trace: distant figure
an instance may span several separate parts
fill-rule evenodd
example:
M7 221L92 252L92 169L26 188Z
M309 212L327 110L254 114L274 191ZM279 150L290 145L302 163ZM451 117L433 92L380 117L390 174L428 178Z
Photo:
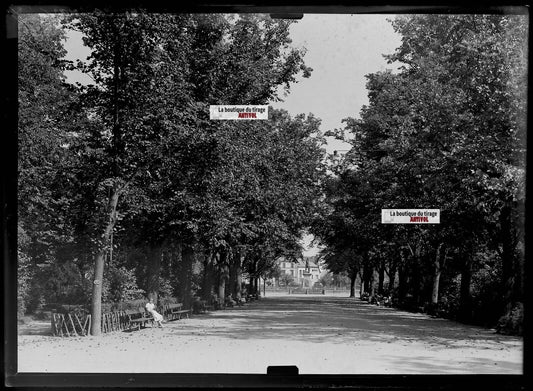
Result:
M163 320L163 316L157 312L155 310L155 305L153 302L153 298L150 298L148 303L147 303L145 307L148 312L153 316L154 320L159 326L159 327L163 328L162 322Z
M230 296L232 295L228 295L226 298L226 306L233 307L237 304L236 301L234 301L232 297Z
M212 305L215 310L216 310L220 309L222 305L221 306L221 301L220 301L218 296L216 293L212 293L211 296L211 301L210 305Z

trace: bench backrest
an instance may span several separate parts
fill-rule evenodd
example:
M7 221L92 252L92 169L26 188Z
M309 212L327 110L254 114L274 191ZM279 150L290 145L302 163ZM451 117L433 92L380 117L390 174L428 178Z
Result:
M129 316L131 318L135 318L142 317L144 311L142 312L141 312L138 310L126 310L124 311L123 311L125 315Z
M138 309L139 313L143 316L149 313L148 312L146 309L147 308L140 307Z

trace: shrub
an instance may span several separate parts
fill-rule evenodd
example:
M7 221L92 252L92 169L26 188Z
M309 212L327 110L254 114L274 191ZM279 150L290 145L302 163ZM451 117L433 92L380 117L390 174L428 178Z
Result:
M168 298L173 296L173 292L174 290L171 283L169 279L163 277L159 277L159 287L158 294L159 302L162 303L163 298Z
M18 251L18 269L17 302L17 313L19 318L25 315L27 308L27 304L29 299L30 289L30 281L31 277L30 266L30 260L28 256L21 251Z
M139 308L144 308L146 304L146 298L140 298L142 299L130 300L128 301L114 302L102 304L102 312L110 312L126 310L136 310Z
M497 332L502 334L515 335L523 335L523 303L516 303L512 310L500 318L496 327Z
M434 314L437 316L452 319L456 319L457 317L460 305L460 274L452 279L447 287L441 292L438 304Z
M51 318L51 312L47 311L39 311L41 312L37 312L34 317L38 320L50 320Z
M143 298L145 294L144 290L140 289L137 284L134 270L129 270L122 266L121 268L114 267L110 267L108 274L108 278L104 280L103 295L104 301L107 302L116 303L141 299Z

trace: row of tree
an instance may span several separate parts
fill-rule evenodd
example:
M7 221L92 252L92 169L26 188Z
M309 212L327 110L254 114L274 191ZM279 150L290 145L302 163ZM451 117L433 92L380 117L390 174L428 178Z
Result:
M421 308L465 320L494 325L501 318L500 326L513 328L519 332L521 327L521 311L524 293L524 227L527 77L527 18L522 16L480 15L419 15L398 17L392 24L402 38L401 46L387 58L390 63L401 64L397 72L387 71L368 75L369 104L363 108L359 119L348 118L344 129L332 133L354 146L334 168L335 174L326 185L327 202L330 208L328 216L315 222L314 232L326 246L323 256L331 270L349 274L353 287L358 274L362 280L363 290L369 294L389 294L406 307ZM441 222L437 225L413 225L380 224L381 208L418 208L441 209Z
M289 22L258 15L179 15L136 12L114 14L97 12L65 17L26 15L19 17L19 308L22 313L50 303L91 304L93 334L99 334L102 304L152 296L176 296L188 306L194 296L239 297L244 276L248 275L251 290L257 290L258 277L272 277L277 257L296 258L301 254L300 236L308 227L325 247L322 257L338 282L347 274L354 293L356 277L360 275L362 292L393 295L398 304L490 325L501 319L502 326L519 330L523 298L526 100L527 86L527 20L520 16L470 15L424 15L399 17L392 23L403 43L387 60L403 66L396 72L387 71L368 75L369 102L358 119L348 117L345 128L331 133L354 146L341 160L326 164L318 120L311 115L292 118L284 111L271 110L268 121L209 121L210 104L267 104L289 89L299 73L308 78L312 70L303 63L303 51L290 47ZM381 225L382 208L440 208L442 215L440 225ZM74 63L65 60L64 40L69 31L79 31L91 54L87 61ZM65 71L79 70L92 78L92 85L75 84L66 80Z
M93 335L99 335L102 302L123 301L147 294L157 299L158 294L173 295L189 306L194 294L209 299L214 292L223 301L228 294L239 298L243 273L248 273L254 291L259 277L268 273L278 255L299 256L301 234L319 208L323 153L318 132L319 121L311 116L290 117L285 111L270 110L269 121L209 121L209 104L267 104L288 89L300 72L307 78L312 70L303 64L303 50L290 48L289 22L258 15L181 15L134 12L115 14L97 12L66 17L20 16L19 90L20 120L19 136L19 302L21 312L51 302L85 303L90 297ZM64 40L68 31L80 31L91 54L87 61L71 62L65 60ZM65 71L80 70L94 81L88 85L74 84L65 79Z

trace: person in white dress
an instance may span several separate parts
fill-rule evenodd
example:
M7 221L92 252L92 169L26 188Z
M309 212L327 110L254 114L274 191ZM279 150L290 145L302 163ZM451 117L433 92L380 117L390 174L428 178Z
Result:
M163 328L162 322L163 320L163 316L156 311L155 310L155 305L153 302L153 298L150 298L148 303L147 303L145 307L148 312L153 316L154 320L159 326L159 327Z

